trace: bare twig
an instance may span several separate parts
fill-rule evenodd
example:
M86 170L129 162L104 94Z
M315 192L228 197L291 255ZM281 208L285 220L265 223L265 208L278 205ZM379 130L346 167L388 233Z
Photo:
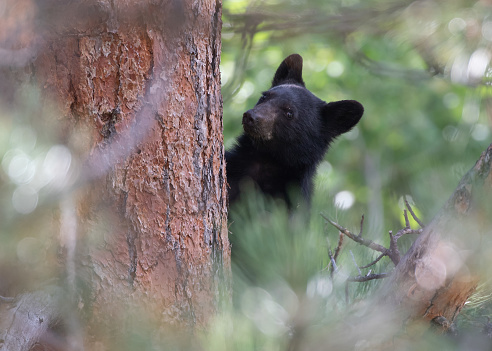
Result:
M320 215L328 222L336 228L342 233L351 239L360 244L379 252L386 253L387 249L383 246L373 242L372 240L365 239L363 238L359 235L355 235L352 233L347 229L335 222L331 220L322 214Z
M347 279L347 282L362 282L377 279L382 279L387 277L390 273L371 274L371 271L365 275L362 274L361 269L366 269L374 265L381 260L384 256L388 256L396 267L400 261L401 255L396 241L402 236L408 234L419 234L423 232L424 225L417 217L405 197L405 200L406 209L404 209L403 213L405 221L405 228L401 229L394 236L392 231L389 231L390 242L389 249L368 239L362 238L364 220L364 216L362 216L360 224L360 230L358 235L354 234L347 229L335 222L331 220L321 213L321 215L326 221L339 230L339 238L338 245L334 255L330 248L329 255L331 263L331 276L337 270L336 261L342 245L343 236L346 236L358 243L381 253L374 261L364 266L359 266L356 261L352 251L350 251L353 261L358 271L359 275L355 277L351 277ZM410 221L408 215L408 211L421 227L421 229L415 230L410 227ZM348 300L348 290L346 290L346 297Z
M331 268L331 273L334 273L332 272L337 270L336 260L335 262L334 255L332 253L331 248L328 252L329 257L332 265Z
M396 266L399 262L401 257L397 244L397 239L394 235L393 237L392 231L389 231L390 241L390 245L388 251L388 255L395 265Z
M370 267L375 264L379 261L384 257L387 255L384 253L383 253L379 255L375 260L368 264L359 268L364 269L365 269Z
M413 218L419 225L422 228L426 227L425 226L416 215L405 197L404 200L406 206ZM409 227L409 225L406 226Z
M361 237L363 229L364 217L364 213L361 218L360 226L360 230L358 236Z
M331 249L328 250L328 255L330 259L331 266L330 267L330 276L333 277L333 274L338 271L338 267L337 266L336 261L333 254L332 253Z
M394 236L397 241L401 236L411 234L421 234L423 231L423 229L419 229L415 230L410 228L404 228L400 230Z
M330 276L333 277L333 274L338 271L338 268L336 262L342 247L344 234L340 232L339 235L338 243L334 253L332 253L331 249L328 250L328 254L330 259L331 264L330 271Z
M363 275L362 274L361 270L357 263L353 254L352 250L350 250L350 253L352 257L352 259L358 271L359 275Z
M341 250L341 249L343 242L344 235L340 231L339 236L339 238L337 247L335 251L334 258L335 262L336 261Z
M407 209L404 209L403 211L405 222L405 228L410 228L410 222L408 218Z
M423 229L416 230L412 230L409 226L408 215L404 211L405 220L408 225L407 227L397 232L397 234L393 236L392 231L389 232L390 238L390 244L389 248L385 248L385 247L372 241L372 240L362 238L363 224L364 220L364 216L362 216L360 227L360 231L358 235L353 234L347 229L335 222L331 220L321 213L321 216L328 222L336 228L342 233L347 236L351 239L360 244L382 253L381 257L380 257L374 262L368 265L364 266L364 268L369 267L379 261L383 256L387 256L391 259L395 266L399 263L401 256L397 245L397 241L402 235L409 234L419 234Z
M362 275L355 277L350 277L346 280L349 282L363 282L378 279L383 279L389 276L389 273L380 273L378 274L370 274L363 276Z

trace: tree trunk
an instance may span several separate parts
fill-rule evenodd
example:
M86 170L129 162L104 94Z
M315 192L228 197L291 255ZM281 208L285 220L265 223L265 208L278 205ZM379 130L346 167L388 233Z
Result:
M402 350L439 345L422 336L433 325L439 332L450 332L454 334L456 330L453 323L467 301L476 290L479 283L490 281L490 237L492 225L492 208L490 200L492 192L492 144L482 154L472 169L463 177L445 205L429 224L425 226L411 247L399 261L394 270L388 276L379 290L374 292L373 298L354 303L350 312L330 332L310 335L298 349L327 349ZM328 219L333 224L345 235L351 237L357 242L380 252L377 244L358 235L354 235L336 223ZM490 346L490 339L483 340L475 330L470 336L485 349Z
M32 14L38 26L26 30L26 47L38 53L27 68L8 73L12 82L34 80L43 92L43 102L55 101L58 118L56 122L61 128L60 138L84 161L77 184L78 189L63 201L59 222L61 229L62 263L73 293L78 295L82 314L88 316L94 337L100 324L108 326L115 322L113 317L134 312L144 320L173 325L204 326L207 320L217 309L221 294L228 298L229 292L230 250L227 235L227 210L219 63L220 59L221 0L179 1L104 1L75 3L55 0L35 4L23 0L18 6Z
M438 215L427 225L409 250L404 256L383 286L380 293L381 305L400 311L397 315L400 324L410 325L414 322L431 321L445 331L450 327L468 299L475 292L482 273L487 278L487 273L480 270L488 259L486 250L482 245L489 240L491 221L490 199L492 187L492 144L483 153L472 169L463 177L455 191Z

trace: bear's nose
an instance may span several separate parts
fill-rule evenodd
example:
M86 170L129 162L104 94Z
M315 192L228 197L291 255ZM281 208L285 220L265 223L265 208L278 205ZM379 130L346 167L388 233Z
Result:
M255 124L255 117L252 111L253 110L247 110L243 115L243 125L252 126Z

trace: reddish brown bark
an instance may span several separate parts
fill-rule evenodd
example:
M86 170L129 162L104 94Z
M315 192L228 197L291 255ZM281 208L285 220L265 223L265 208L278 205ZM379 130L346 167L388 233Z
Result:
M375 291L373 300L357 301L352 306L352 311L346 314L341 322L330 331L323 329L318 334L313 333L306 337L300 334L298 341L302 350L323 349L353 349L389 350L412 349L434 345L434 341L426 342L425 333L432 325L437 332L455 332L454 321L477 288L478 284L489 281L490 245L486 245L489 241L492 225L492 208L490 200L492 192L492 143L480 156L474 167L465 174L445 205L429 224L425 226L411 247L399 261L394 270L390 274L383 273L387 277L380 289ZM341 232L361 244L381 252L384 248L367 239L358 237L336 223L328 219L330 223L334 224ZM471 334L477 344L486 348L490 343L489 339L480 335L478 329ZM365 276L359 275L351 281L365 281L364 277L383 275L369 273ZM469 331L463 330L464 340ZM483 293L489 294L486 287ZM460 339L448 339L454 341Z
M427 321L437 321L445 331L454 320L476 288L483 272L479 269L483 264L483 251L481 247L482 237L490 232L490 202L492 169L492 145L483 153L475 165L462 179L457 188L441 211L425 229L402 259L384 285L381 293L381 302L384 306L399 310L398 318L401 324L405 323Z
M42 90L44 102L55 101L57 108L57 123L62 129L61 137L83 160L76 200L77 222L76 281L83 282L84 288L80 305L92 319L91 325L113 323L112 316L135 312L160 324L203 325L216 310L221 291L228 294L227 279L230 267L230 252L227 234L226 186L222 128L222 105L220 92L221 0L143 2L139 1L114 2L109 0L76 4L59 1L33 3L26 1L22 6L36 19L38 27L29 28L22 48L31 47L37 55L30 65L9 75L19 81L32 80ZM74 291L81 291L79 286L73 286Z

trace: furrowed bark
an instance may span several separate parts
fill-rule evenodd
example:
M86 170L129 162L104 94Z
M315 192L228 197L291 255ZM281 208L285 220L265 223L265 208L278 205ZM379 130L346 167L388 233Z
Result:
M68 287L89 325L89 336L95 341L111 337L107 331L119 330L113 323L133 314L160 328L168 326L204 327L218 309L221 298L229 299L230 250L227 234L227 201L222 125L222 100L220 90L221 0L179 1L93 1L79 2L22 0L15 9L28 11L33 27L25 30L25 40L15 50L24 48L27 64L13 70L9 66L1 72L3 78L2 90L13 96L20 85L31 82L41 90L43 104L54 106L52 121L58 130L58 142L66 144L82 161L77 189L68 196L74 205L73 252L69 255L66 247L60 244L60 271L74 267ZM32 48L34 55L27 54Z

